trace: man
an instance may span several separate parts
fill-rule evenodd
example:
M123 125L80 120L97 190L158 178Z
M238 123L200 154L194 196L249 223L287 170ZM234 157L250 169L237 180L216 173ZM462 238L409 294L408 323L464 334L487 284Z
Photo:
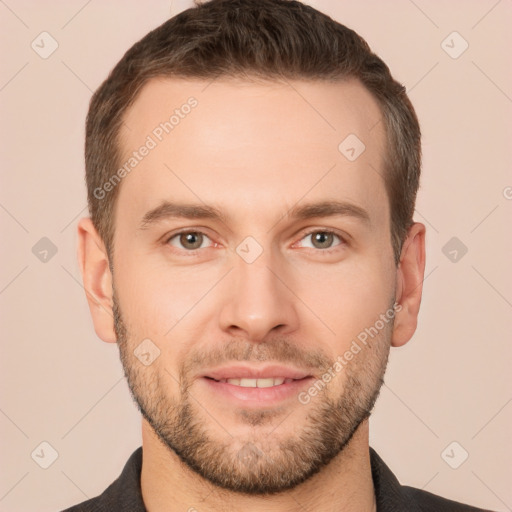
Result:
M68 511L287 511L320 509L324 511L458 511L478 509L400 484L369 444L368 420L382 384L390 347L406 344L415 332L425 267L425 226L412 220L420 173L420 131L415 112L402 87L356 33L302 3L282 0L213 0L181 13L147 35L127 52L91 100L86 133L86 174L91 217L79 222L79 260L96 333L104 342L117 342L128 384L142 415L142 447L135 451L119 478L103 494Z

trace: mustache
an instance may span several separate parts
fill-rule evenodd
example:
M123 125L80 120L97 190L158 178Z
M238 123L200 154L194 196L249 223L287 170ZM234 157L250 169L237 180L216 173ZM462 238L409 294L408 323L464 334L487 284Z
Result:
M330 359L321 349L306 350L284 338L276 338L271 341L259 342L252 342L245 339L231 339L217 347L206 350L198 350L192 354L188 353L186 359L181 366L181 375L185 381L202 367L215 367L235 361L239 362L258 363L269 361L276 363L288 363L303 369L324 371L333 365L336 360Z

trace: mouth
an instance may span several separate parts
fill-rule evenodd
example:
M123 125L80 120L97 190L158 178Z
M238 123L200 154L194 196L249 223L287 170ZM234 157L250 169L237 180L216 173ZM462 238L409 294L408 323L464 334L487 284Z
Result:
M227 383L236 386L248 388L267 388L281 385L290 383L296 380L302 380L300 379L296 379L280 377L260 378L230 378L217 380L210 377L206 377L221 383Z
M313 382L314 376L308 372L293 368L281 366L252 367L240 365L213 369L205 371L200 380L214 397L219 399L224 407L229 404L255 408L277 405L288 399L296 398L301 389Z

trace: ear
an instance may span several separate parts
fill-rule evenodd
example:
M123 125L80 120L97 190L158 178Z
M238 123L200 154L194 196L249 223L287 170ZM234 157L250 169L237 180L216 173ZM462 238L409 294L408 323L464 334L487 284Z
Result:
M112 343L116 342L112 307L113 303L112 275L110 271L107 252L104 244L90 218L82 218L78 224L78 257L83 283L96 333L103 341Z
M410 340L416 329L418 316L421 300L424 276L425 264L425 225L421 223L414 223L409 229L403 245L397 273L396 290L396 301L400 306L396 313L391 344L395 347L402 346Z

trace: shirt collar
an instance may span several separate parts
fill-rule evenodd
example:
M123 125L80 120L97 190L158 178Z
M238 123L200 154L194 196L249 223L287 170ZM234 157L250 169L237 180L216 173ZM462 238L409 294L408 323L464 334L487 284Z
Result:
M142 462L142 447L139 447L130 457L118 479L107 488L101 497L102 504L105 508L100 510L129 510L133 512L146 512L141 492L140 481ZM395 476L372 447L369 447L370 453L371 468L378 512L397 512L401 511L412 512L422 512L414 500L410 499Z
M377 512L396 512L400 511L415 512L421 512L421 510L415 502L415 501L408 497L398 480L374 449L370 447L370 456L372 475L377 506Z

